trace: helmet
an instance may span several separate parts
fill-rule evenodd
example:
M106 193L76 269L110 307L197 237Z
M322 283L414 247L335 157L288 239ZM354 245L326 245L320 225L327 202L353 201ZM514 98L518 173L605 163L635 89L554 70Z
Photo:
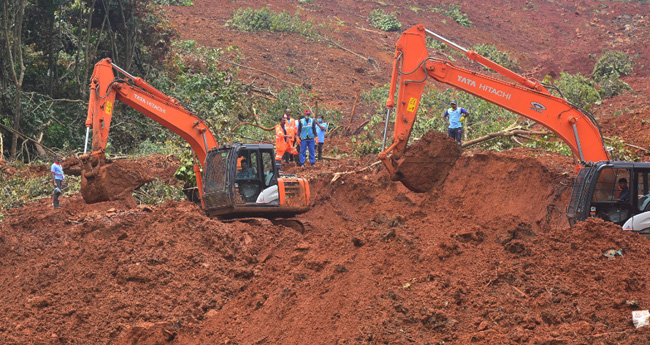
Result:
M304 114L306 115L310 115L311 113L312 112L308 109L306 110L305 110Z
M452 105L456 105L457 104L456 100L451 100L450 104Z

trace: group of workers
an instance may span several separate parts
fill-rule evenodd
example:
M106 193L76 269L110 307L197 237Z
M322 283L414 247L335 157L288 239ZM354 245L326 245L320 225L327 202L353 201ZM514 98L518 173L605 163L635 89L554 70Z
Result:
M280 167L283 159L286 163L294 161L299 165L304 167L308 150L311 167L315 165L316 159L321 160L328 125L324 120L322 115L318 114L314 121L310 110L305 110L303 115L298 120L291 118L291 109L286 109L275 128L276 142L276 154L275 159L276 165ZM465 109L457 107L456 100L451 100L449 109L443 114L448 121L448 135L460 144L463 132L462 126L465 119L469 114ZM60 162L61 158L57 156L51 167L52 180L54 187L52 207L59 208L59 202L64 176ZM240 169L249 173L249 169Z
M277 166L281 166L282 160L286 162L295 161L298 166L305 166L307 151L309 152L309 159L311 166L315 165L316 159L322 160L322 153L325 140L325 134L328 126L321 114L316 115L316 120L312 119L312 114L310 110L305 110L303 115L298 120L291 118L291 109L286 109L283 115L280 117L278 125L275 126L276 142L276 153L275 160ZM318 156L315 152L317 148Z

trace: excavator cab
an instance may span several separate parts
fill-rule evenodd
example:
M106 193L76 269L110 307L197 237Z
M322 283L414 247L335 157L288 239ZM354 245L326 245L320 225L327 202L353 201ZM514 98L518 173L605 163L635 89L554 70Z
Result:
M268 144L238 144L231 146L225 146L208 152L203 173L203 201L207 215L226 217L243 216L288 217L308 211L309 202L309 188L306 180L298 178L292 175L281 176L274 163L275 155L273 146Z
M574 225L577 221L585 220L589 217L597 217L621 225L624 230L636 232L650 238L650 163L638 162L621 162L603 161L583 168L577 176L567 214L570 224Z

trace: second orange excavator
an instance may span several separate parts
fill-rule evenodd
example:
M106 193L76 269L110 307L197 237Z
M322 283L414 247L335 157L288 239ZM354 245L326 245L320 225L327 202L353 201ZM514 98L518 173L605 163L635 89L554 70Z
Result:
M476 96L539 123L554 133L568 145L573 153L577 176L567 214L570 224L591 217L598 217L623 226L624 230L633 231L650 236L650 163L611 161L598 123L591 114L566 100L549 92L553 87L522 76L425 28L420 24L404 32L397 41L387 106L386 126L389 122L391 110L396 107L394 118L395 122L392 144L380 153L379 157L394 180L402 179L407 171L400 170L424 87L425 82L428 78L451 86ZM489 68L512 81L507 81L456 66L449 61L429 56L426 45L426 36L432 37L463 53L470 59ZM393 100L398 87L397 103Z
M132 76L106 58L96 64L91 80L89 105L87 117L86 152L89 133L92 128L92 151L82 157L85 162L82 177L82 194L87 202L94 197L88 193L98 188L83 188L95 184L101 186L107 185L106 181L98 181L102 176L102 170L107 166L105 153L115 101L120 101L178 134L190 144L195 156L194 172L196 176L199 200L206 213L211 216L228 217L242 216L289 217L305 212L309 209L310 195L309 185L307 181L294 175L282 175L276 166L273 146L269 144L235 144L218 147L216 138L203 119L187 110L176 99L167 96L140 78ZM116 78L114 70L120 72L126 78Z

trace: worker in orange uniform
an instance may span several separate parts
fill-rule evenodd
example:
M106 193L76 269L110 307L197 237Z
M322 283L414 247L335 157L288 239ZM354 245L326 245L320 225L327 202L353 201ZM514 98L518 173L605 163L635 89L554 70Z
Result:
M296 136L297 130L297 121L292 118L290 109L286 109L284 115L283 115L286 121L285 128L287 132L287 135L292 136L288 141L291 147L295 147ZM289 162L293 161L294 156L287 151L284 155L284 161L288 163Z
M275 126L276 142L276 154L275 158L276 166L280 169L283 156L285 152L286 152L293 156L297 155L299 153L297 151L291 144L293 137L289 132L286 127L287 121L283 115L279 120L279 124Z

